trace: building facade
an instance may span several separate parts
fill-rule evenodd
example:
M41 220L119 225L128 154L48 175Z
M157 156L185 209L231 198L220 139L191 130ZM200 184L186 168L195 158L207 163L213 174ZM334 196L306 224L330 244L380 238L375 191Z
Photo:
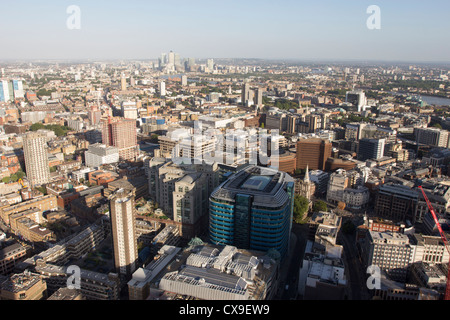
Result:
M286 173L264 167L250 166L232 176L212 193L210 199L210 239L212 243L233 245L245 249L265 251L273 249L278 251L283 258L288 250L293 211L294 185L296 181Z

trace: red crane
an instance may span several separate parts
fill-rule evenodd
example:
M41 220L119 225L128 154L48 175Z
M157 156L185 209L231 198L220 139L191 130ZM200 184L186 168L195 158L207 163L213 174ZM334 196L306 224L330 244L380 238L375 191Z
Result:
M428 206L429 210L432 215L436 225L439 231L440 235L449 254L450 256L450 250L447 238L440 224L436 214L425 192L422 187L423 186L418 186L418 187L422 192L424 198ZM450 300L450 261L449 261L447 278L447 282L445 291L444 300Z

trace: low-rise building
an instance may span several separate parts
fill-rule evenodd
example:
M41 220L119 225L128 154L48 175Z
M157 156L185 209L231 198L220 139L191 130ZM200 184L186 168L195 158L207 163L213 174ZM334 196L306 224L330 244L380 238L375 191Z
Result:
M5 280L0 283L0 300L43 300L47 298L47 285L43 278L39 274L35 274L27 271L19 274L14 274L10 276Z

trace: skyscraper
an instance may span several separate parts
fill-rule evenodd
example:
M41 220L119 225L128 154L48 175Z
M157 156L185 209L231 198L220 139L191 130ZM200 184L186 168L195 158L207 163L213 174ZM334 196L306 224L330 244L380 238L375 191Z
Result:
M134 191L120 189L110 197L110 210L111 226L114 251L114 260L116 269L119 274L127 276L131 275L136 270L137 266L138 254L136 234L135 215L135 198Z
M9 86L8 81L4 80L1 80L0 83L0 102L6 102L10 101L10 97Z
M32 132L27 134L23 138L23 146L25 162L26 172L27 177L29 181L32 186L44 184L49 182L50 178L50 171L48 159L46 136L36 132Z
M136 124L135 120L115 117L116 118L109 118L103 121L102 136L103 144L116 147L119 151L119 156L120 160L134 160L138 156L139 152L139 147L137 143L137 139Z
M262 92L263 94L263 90L262 88L258 88L256 89L255 100L256 100L255 103L257 106L257 107L261 108L263 105L263 97Z
M284 258L288 250L292 223L294 188L294 179L286 173L269 168L254 166L250 166L245 169L237 172L215 190L210 197L210 241L215 244L226 245L231 245L244 249L264 251L275 250Z
M127 83L125 75L122 75L121 82L121 89L122 91L126 91L127 87Z
M214 63L213 59L208 59L207 62L207 68L209 72L212 72L214 69Z
M165 87L166 89L165 83L166 82L162 81L160 83L160 97L165 97L166 95L166 91Z
M241 103L246 106L249 104L253 104L253 97L251 93L250 86L250 84L246 82L243 86L242 93ZM252 100L251 102L249 101Z

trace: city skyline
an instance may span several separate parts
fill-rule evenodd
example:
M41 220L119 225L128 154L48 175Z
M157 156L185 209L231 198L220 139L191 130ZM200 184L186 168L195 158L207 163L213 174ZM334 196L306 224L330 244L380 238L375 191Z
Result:
M450 45L441 36L450 26L445 14L450 7L448 2L436 1L434 7L418 1L397 1L393 3L386 1L349 1L344 4L325 1L314 4L296 1L275 2L271 1L245 2L228 1L226 5L201 1L188 2L176 1L169 3L130 1L125 4L118 1L98 1L94 4L86 1L68 2L43 1L38 5L30 1L23 1L4 8L4 18L0 24L5 30L8 25L14 25L14 32L3 34L3 42L8 44L0 56L0 60L60 59L71 60L100 59L155 59L163 52L180 52L183 57L210 58L248 58L322 61L326 60L428 62L449 62ZM366 11L372 4L380 7L381 26L380 30L370 30L366 23L370 16ZM67 10L72 4L80 8L80 29L71 30L66 26L72 14Z

